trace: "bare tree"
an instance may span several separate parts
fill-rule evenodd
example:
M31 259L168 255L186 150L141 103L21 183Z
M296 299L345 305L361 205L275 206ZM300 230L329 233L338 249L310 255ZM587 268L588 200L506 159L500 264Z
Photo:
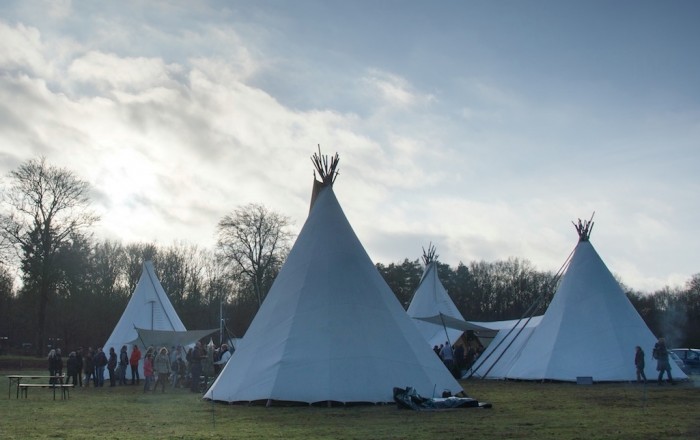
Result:
M200 288L202 266L201 262L198 258L199 250L196 245L190 245L180 242L167 247L160 248L158 252L158 263L156 267L161 283L176 307L177 308L182 307L186 300L195 298L201 294L201 286Z
M0 336L6 339L0 340L0 354L3 354L4 349L6 349L7 339L11 332L13 321L13 308L14 304L13 291L14 293L13 279L12 275L4 264L0 264Z
M250 284L253 290L259 306L271 284L272 279L286 257L289 250L289 244L292 235L286 230L290 224L290 219L280 214L270 211L262 205L256 204L250 204L238 208L231 214L225 216L218 224L218 238L217 247L224 257L235 276L243 278L245 282Z
M16 251L21 262L25 291L35 296L37 300L37 351L41 353L45 339L46 309L51 296L55 294L58 275L55 265L55 260L58 250L82 230L89 227L98 220L98 216L88 209L90 184L75 176L73 172L47 164L44 158L28 160L10 173L11 185L5 196L4 203L9 210L5 213L0 214L0 236L9 241Z
M143 263L146 261L154 261L158 259L158 247L153 243L132 243L125 246L125 264L126 282L127 290L129 295L133 292L140 278L143 268Z
M94 290L102 296L107 298L118 297L128 298L131 293L128 288L126 273L126 251L124 246L118 241L105 240L93 244L90 254L90 264L92 268L90 272L91 283Z

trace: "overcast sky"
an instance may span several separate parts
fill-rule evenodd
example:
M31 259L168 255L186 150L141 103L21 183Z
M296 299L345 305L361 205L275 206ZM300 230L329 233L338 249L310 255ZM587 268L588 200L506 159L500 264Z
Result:
M645 291L680 286L699 270L700 178L700 1L479 1L307 0L179 2L135 1L4 1L0 2L0 173L4 178L23 161L44 155L50 164L69 168L94 186L94 207L103 218L96 230L100 237L171 245L175 240L213 248L217 221L237 207L254 201L292 218L297 233L307 216L312 183L312 155L320 143L323 153L341 155L335 191L346 214L373 261L386 263L418 258L431 241L444 263L525 258L540 270L556 271L576 244L578 235L570 222L596 214L591 241L611 271L631 287Z

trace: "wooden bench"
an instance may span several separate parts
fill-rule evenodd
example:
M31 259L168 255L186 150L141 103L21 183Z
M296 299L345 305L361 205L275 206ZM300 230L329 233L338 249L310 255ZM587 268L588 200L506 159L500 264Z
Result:
M15 374L11 375L7 375L8 381L8 398L10 398L12 387L14 383L16 387L16 397L18 400L20 393L20 389L19 385L22 383L27 383L26 380L48 380L59 384L63 384L65 377L64 375L57 375L53 376L49 375L38 375Z
M53 399L56 400L56 390L60 388L61 392L62 400L66 400L69 396L69 390L74 387L74 384L49 384L27 383L20 383L18 387L20 391L20 395L22 395L27 398L29 388L48 388L53 389Z

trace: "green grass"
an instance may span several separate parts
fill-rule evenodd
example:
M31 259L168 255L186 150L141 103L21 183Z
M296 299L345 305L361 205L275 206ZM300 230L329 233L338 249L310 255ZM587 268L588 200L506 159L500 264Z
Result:
M436 412L418 412L397 409L395 405L348 407L273 407L213 404L201 400L200 396L181 389L144 394L141 387L86 388L71 390L69 401L52 400L52 391L32 388L27 399L16 399L13 389L11 398L0 396L0 439L50 438L65 439L97 438L106 439L152 438L219 439L223 438L274 439L338 438L349 439L482 439L647 439L700 438L700 389L688 383L671 386L624 384L599 384L588 386L569 384L487 381L468 380L462 384L470 396L493 404L493 409L461 409Z

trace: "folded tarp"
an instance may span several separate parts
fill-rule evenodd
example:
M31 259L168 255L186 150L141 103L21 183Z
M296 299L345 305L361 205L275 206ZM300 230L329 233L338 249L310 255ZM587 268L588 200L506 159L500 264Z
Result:
M174 346L188 346L209 335L220 330L218 329L182 331L151 330L135 328L138 334L137 338L129 343L134 344L139 344L147 347L151 346L156 347L166 347L169 349Z
M461 408L489 408L493 407L490 403L480 402L475 399L467 397L459 397L451 396L440 398L426 398L418 395L413 387L401 388L395 387L393 390L394 399L399 409L428 410L435 410Z

